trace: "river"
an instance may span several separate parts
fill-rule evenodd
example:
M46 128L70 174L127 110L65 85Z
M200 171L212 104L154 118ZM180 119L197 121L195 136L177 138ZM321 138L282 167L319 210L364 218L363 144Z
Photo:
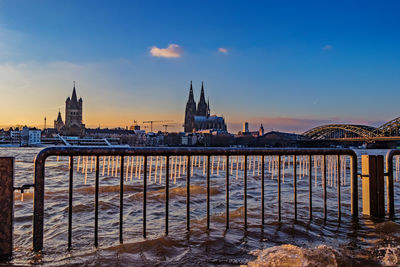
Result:
M265 225L261 228L261 176L259 172L259 158L255 158L254 170L248 171L248 229L243 229L243 171L233 166L230 182L230 229L225 231L225 172L222 168L223 158L219 159L219 170L217 170L218 158L214 157L214 166L211 178L211 231L206 231L206 180L202 165L195 167L191 181L191 232L186 233L186 185L182 159L177 159L181 164L180 177L178 164L170 183L170 205L169 236L164 235L165 177L156 172L156 157L152 159L152 175L148 182L147 205L147 239L142 238L142 225L143 177L137 177L135 161L129 159L131 164L128 170L124 188L124 244L119 244L119 175L111 174L107 166L108 158L104 158L105 166L100 160L99 241L99 248L94 248L94 165L89 157L86 174L82 167L82 159L80 159L80 170L77 172L77 158L75 158L72 249L67 250L68 210L68 157L50 157L46 162L44 252L39 255L32 252L32 228L33 190L24 193L22 201L20 193L15 192L14 257L9 263L14 265L41 264L50 266L59 265L78 266L82 265L97 266L151 266L178 265L207 266L211 265L230 266L244 265L257 266L374 266L400 265L400 225L394 220L373 221L360 215L359 222L352 222L350 212L350 193L349 166L347 160L342 182L342 215L340 223L337 217L337 203L335 181L328 185L328 220L323 220L323 209L321 175L319 171L315 181L315 170L313 164L313 219L309 221L308 204L308 177L300 172L298 180L298 219L294 221L293 194L293 177L290 165L286 165L284 182L282 186L282 221L277 222L277 184L276 173L272 178L272 166L266 157L265 194ZM0 148L0 156L14 156L16 160L15 169L15 186L33 182L33 158L42 148ZM357 154L385 154L386 150L356 150ZM395 198L398 204L400 185L395 181ZM359 182L360 210L361 206L361 182ZM231 157L234 164L237 157ZM400 205L396 206L398 215ZM157 163L158 172L161 166Z

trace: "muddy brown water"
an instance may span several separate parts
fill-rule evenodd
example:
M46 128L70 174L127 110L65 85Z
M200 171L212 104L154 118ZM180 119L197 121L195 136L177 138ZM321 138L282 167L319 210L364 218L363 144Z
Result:
M273 179L267 162L265 178L265 224L261 227L261 177L258 170L248 172L248 230L243 229L243 171L234 169L230 179L230 229L225 231L225 171L214 169L211 179L211 231L206 231L206 181L202 166L195 168L191 180L191 231L186 233L186 180L183 174L170 182L170 207L169 236L164 236L165 201L164 176L160 185L158 174L154 182L154 161L152 179L148 182L147 205L147 239L142 238L142 224L143 178L128 177L124 189L124 244L119 244L119 176L100 175L99 221L99 248L94 248L94 169L90 172L90 160L85 185L85 174L75 170L74 185L72 250L67 250L68 194L68 157L50 157L46 163L44 250L39 255L32 252L32 223L33 195L32 191L25 193L22 202L20 193L15 192L14 257L8 264L16 265L39 264L51 266L58 265L119 266L210 266L214 265L227 266L247 265L254 266L393 266L400 264L400 226L397 219L376 221L361 216L357 223L350 217L350 185L348 164L346 171L346 182L342 186L342 221L337 220L337 190L335 186L328 186L328 221L323 221L323 209L321 175L313 178L313 219L309 221L308 206L308 179L307 175L298 178L298 220L294 221L292 168L286 166L285 181L282 185L282 221L277 223L277 186L276 173ZM0 156L14 156L16 160L15 186L33 182L33 159L42 148L0 148ZM357 150L358 154L385 154L386 150ZM399 215L399 185L396 181L395 185L396 211ZM361 186L359 191L361 207Z

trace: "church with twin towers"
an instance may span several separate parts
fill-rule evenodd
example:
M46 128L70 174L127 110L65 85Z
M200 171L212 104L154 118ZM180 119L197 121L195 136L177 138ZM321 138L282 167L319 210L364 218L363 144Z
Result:
M204 87L203 81L201 87L200 99L197 105L194 99L193 87L191 80L189 92L189 97L186 106L185 113L184 130L186 133L199 132L210 132L208 133L217 132L226 132L227 128L223 117L218 116L214 115L210 115L210 108L209 101L206 102L205 98Z

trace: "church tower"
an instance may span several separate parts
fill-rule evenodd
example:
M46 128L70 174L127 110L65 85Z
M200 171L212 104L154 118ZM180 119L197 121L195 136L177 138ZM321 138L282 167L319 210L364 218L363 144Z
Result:
M54 128L58 131L56 132L60 132L62 128L63 126L64 128L64 123L62 119L60 111L59 112L57 118L58 119L54 121Z
M203 82L202 81L201 93L199 102L197 108L197 115L200 116L207 116L208 114L208 106L205 99L204 88Z
M192 132L194 127L194 117L196 114L196 104L194 98L192 84L192 82L191 81L190 88L189 97L186 105L185 114L184 131L187 132Z
M68 97L66 101L65 124L66 135L74 135L83 136L84 134L85 126L82 122L82 108L83 102L81 97L78 101L75 86L75 81L72 94L72 98Z
M263 136L264 134L264 128L262 124L261 125L259 129L259 136Z

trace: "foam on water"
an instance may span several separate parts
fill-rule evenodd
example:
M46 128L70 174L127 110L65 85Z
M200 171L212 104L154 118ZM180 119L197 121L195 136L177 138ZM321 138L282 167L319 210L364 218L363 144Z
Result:
M346 263L350 263L348 257L344 257L340 252L326 245L321 245L315 248L302 248L292 245L283 245L279 246L276 246L263 250L250 253L257 256L257 259L248 263L248 266L252 267L261 266L267 266L272 267L279 266L298 267L307 266L311 267L316 266L324 266L329 267L342 266Z

